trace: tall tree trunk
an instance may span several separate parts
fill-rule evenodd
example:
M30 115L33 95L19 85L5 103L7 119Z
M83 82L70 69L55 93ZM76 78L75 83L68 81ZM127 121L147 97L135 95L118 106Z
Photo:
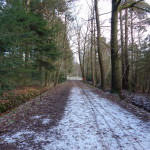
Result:
M58 84L60 75L62 69L63 59L63 55L60 61L59 67L56 73L55 81L54 82L54 86L56 86Z
M99 15L98 6L98 2L99 1L95 0L95 12L96 18L97 32L97 43L98 55L100 67L101 79L101 87L103 91L105 88L105 82L104 69L104 65L102 53L102 49L100 41L101 32L100 25Z
M26 9L27 14L30 10L30 5L31 1L29 0L27 0L25 5L27 6L25 7Z
M30 56L29 48L27 43L25 43L25 56L24 54L25 58L25 67L26 71L23 76L24 76L23 79L24 84L27 84L27 80L30 75L30 72L28 72L29 66L29 54Z
M83 73L83 81L86 81L85 74L85 48L84 46L83 55L83 68L82 73L83 71L82 75Z
M93 57L93 44L94 46L93 37L93 18L91 21L91 46L90 50L91 60L91 72L92 80L92 84L95 85L95 71L94 73L95 69L94 71Z
M83 77L83 81L86 81L85 74L85 60L86 46L87 39L88 35L87 37L88 31L88 27L87 29L84 42L83 51L83 56L82 60L83 58L82 65L82 71Z
M124 76L125 68L125 49L124 38L123 34L124 36L123 27L123 22L122 15L122 11L120 11L120 32L121 46L121 56L122 70L122 78ZM123 83L123 78L122 81Z
M94 76L95 80L95 86L98 80L97 73L97 53L96 40L96 33L95 20L94 21L94 59L95 57L94 62L94 74L95 78ZM95 16L94 15L94 17L95 17Z
M81 54L81 50L80 39L80 32L79 30L78 37L78 50L79 60L80 66L82 77L83 81L84 79L84 70L82 62Z
M133 14L132 10L130 11L131 15L131 51L132 49L131 56L131 66L132 70L131 77L131 82L132 90L135 89L135 84L134 80L135 76L134 67L134 43L133 30Z
M43 88L45 85L45 67L41 61L39 67L40 80L40 84ZM40 58L43 62L44 60L44 56L45 58L43 50L41 53L40 51Z
M29 60L29 51L28 44L26 42L25 49L25 68L29 67L28 66L27 64Z
M87 52L87 66L86 70L87 68L87 72L86 77L88 81L89 79L89 52Z
M58 84L61 72L64 58L63 54L62 55L61 58L61 60L60 61L58 70L56 71L56 75L54 83L54 87L55 86ZM67 30L65 25L65 27L65 28L63 36L62 50L63 51L61 52L64 53L66 45L65 46L67 39L66 38L66 34ZM65 15L65 24L66 24L67 20L66 19L67 19ZM59 40L59 37L58 35L58 39ZM59 18L59 13L58 16ZM60 42L58 41L58 43Z
M124 51L125 49L124 54L124 59L125 69L124 67L125 70L123 72L123 78L122 81L123 79L122 84L123 89L128 89L129 87L129 78L128 80L129 73L129 69L128 54L128 9L126 9L125 12L125 47ZM127 3L127 0L126 1Z
M111 63L112 67L111 86L111 91L117 93L121 96L121 92L122 84L121 75L120 60L118 50L118 42L117 38L118 26L118 12L117 3L118 1L116 0L112 0L112 8L111 25Z

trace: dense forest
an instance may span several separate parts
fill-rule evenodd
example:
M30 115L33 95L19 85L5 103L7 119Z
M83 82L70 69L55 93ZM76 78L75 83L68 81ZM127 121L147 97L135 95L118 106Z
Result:
M88 16L88 20L81 19L83 20L81 22L77 15L83 10L81 8L78 12L74 11L78 6L79 0L20 0L1 0L0 3L0 97L1 101L0 106L1 112L16 106L42 93L48 88L56 85L61 82L66 81L68 75L73 76L79 76L80 72L84 82L89 82L105 91L105 90L109 90L114 93L119 94L122 98L122 90L127 90L132 92L136 91L149 94L150 90L150 35L147 30L150 24L149 11L150 13L150 5L142 0L127 0L123 1L119 0L113 0L110 2L112 6L111 11L101 14L100 12L102 5L100 5L98 0L85 1L88 5L88 13L83 15ZM106 21L110 22L110 37L109 41L102 33L105 26L105 20L101 21L101 16L104 16L111 13L111 19ZM79 62L74 60L74 54L79 58Z
M48 86L51 84L56 84L65 80L70 67L73 58L68 39L67 34L67 24L69 17L68 11L67 4L64 0L46 0L42 1L38 0L9 0L5 1L1 1L0 6L0 94L7 90L20 86Z

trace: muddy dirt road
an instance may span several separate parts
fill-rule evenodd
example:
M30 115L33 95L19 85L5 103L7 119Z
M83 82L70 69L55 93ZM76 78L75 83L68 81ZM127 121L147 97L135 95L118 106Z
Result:
M0 150L150 150L150 122L145 122L139 119L135 116L111 101L105 98L103 98L97 93L93 92L92 87L80 82L67 82L60 85L55 88L51 91L46 92L42 97L38 97L28 103L23 105L18 108L13 112L7 115L0 119L1 130L0 143Z

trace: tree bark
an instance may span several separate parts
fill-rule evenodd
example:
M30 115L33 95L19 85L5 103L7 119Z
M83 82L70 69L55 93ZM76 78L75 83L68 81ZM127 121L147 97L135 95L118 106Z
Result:
M122 81L121 80L121 73L120 62L118 50L118 42L117 38L118 26L118 15L117 0L112 0L112 8L111 25L111 63L112 67L111 86L111 91L115 93L117 93L121 96Z
M88 26L87 29L84 41L83 52L83 56L82 60L83 58L82 65L82 71L83 77L83 81L86 81L85 74L85 60L86 46L87 38L88 30Z
M90 50L91 58L91 69L92 79L92 83L95 87L95 72L93 71L95 71L94 67L93 56L93 48L94 44L93 39L93 18L91 21L91 46Z
M94 70L95 68L94 72L95 80L95 86L98 80L97 73L97 53L96 40L96 31L95 27L96 29L95 24L95 19L94 21L94 57L95 57L94 61L95 59L94 64ZM95 17L95 16L94 15L94 17Z
M39 67L40 80L40 84L43 88L45 85L45 66L41 63L43 62L40 62ZM45 55L43 51L41 51L40 53L39 51L39 56L42 61L44 61Z
M87 71L86 77L88 81L89 79L89 66L88 68L89 64L89 52L87 52L87 69L86 67Z
M97 43L98 55L100 67L101 79L101 89L104 90L105 90L105 83L104 68L104 64L103 60L102 51L100 40L101 33L100 24L99 15L98 6L98 2L99 1L95 0L95 12L96 18L97 32Z
M132 49L131 56L131 66L132 70L131 75L131 84L132 90L135 89L135 84L134 80L135 76L134 67L134 43L133 30L133 14L132 9L130 13L131 13L131 51Z
M78 50L79 60L80 66L82 77L83 81L84 79L84 70L82 62L81 54L81 50L80 39L80 32L79 30L78 37Z
M122 65L122 78L124 76L124 71L125 71L125 61L124 61L124 58L125 58L125 50L124 49L125 47L124 48L125 44L124 44L124 36L123 35L124 35L124 32L123 32L123 19L122 19L122 11L120 11L120 39L121 39L121 62L122 64L121 65ZM123 80L123 79L122 79ZM123 81L122 81L123 82Z
M125 67L124 68L123 72L122 85L123 89L128 89L129 87L129 78L128 80L129 73L129 69L128 54L128 9L126 9L125 12L125 44L124 55L124 59L123 57ZM127 0L126 1L127 3Z
M63 60L64 60L64 56L62 54L61 59L59 65L58 71L56 71L56 78L55 77L54 86L56 86L58 83L59 82L59 79L61 74L62 66L63 66ZM64 33L63 33L62 53L64 53L65 50L66 48L66 41L68 40L66 39L66 32L67 32L66 22L67 22L67 19L65 15L65 29L64 29ZM59 15L59 14L58 14ZM59 37L59 36L58 36ZM59 39L59 38L58 38ZM58 41L59 42L59 41Z

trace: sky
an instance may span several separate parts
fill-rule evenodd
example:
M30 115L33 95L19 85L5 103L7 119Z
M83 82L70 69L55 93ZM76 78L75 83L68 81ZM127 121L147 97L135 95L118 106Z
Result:
M100 17L101 22L102 20L101 24L102 28L102 32L103 36L105 36L107 39L107 41L110 40L110 25L111 13L110 13L107 12L111 12L111 0L99 0L99 14L109 13L104 15L102 15ZM90 14L89 9L89 5L91 5L91 1L93 0L76 0L78 1L76 5L79 7L75 8L75 10L76 8L78 12L79 10L78 17L78 18L88 20L88 14ZM146 2L150 4L150 0L145 0ZM150 32L150 27L148 30L149 34ZM107 25L109 27L106 27ZM104 25L105 27L103 27Z
M110 21L111 17L111 0L100 0L98 1L99 5L99 14L102 14L107 13L109 14L101 15L100 16L101 23L102 29L101 28L102 32L102 36L104 36L105 37L107 42L111 41L110 40L110 30L111 30L110 26L111 20ZM78 21L79 22L83 22L80 24L86 24L90 13L90 7L92 3L92 0L77 0L74 2L74 6L72 6L72 11L73 15L74 15L78 16L76 17ZM150 34L150 26L148 27L147 28L147 32L145 33L145 37L149 32ZM73 47L73 51L76 52L77 50L77 49L74 45ZM146 2L150 4L150 0L145 0ZM78 55L75 56L77 61L78 61L77 59ZM78 44L74 42L76 46ZM72 40L75 41L75 40L76 39Z
M91 5L91 0L79 0L79 7L81 7L81 10L78 16L79 18L83 18L87 20L88 20L88 14L90 14L89 9L89 5ZM106 13L111 12L111 4L110 0L100 0L99 3L99 14L103 14ZM103 15L100 16L100 20L102 20L101 25L104 26L110 26L111 13ZM110 27L102 27L102 32L103 36L106 36L110 41ZM104 21L106 22L103 22Z

